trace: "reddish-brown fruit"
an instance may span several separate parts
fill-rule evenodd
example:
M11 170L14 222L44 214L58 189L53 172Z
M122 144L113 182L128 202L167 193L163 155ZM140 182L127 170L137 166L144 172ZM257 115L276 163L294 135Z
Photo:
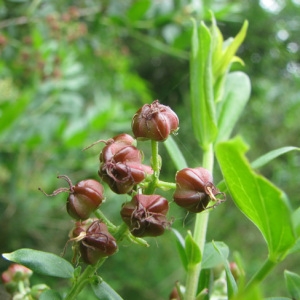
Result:
M79 248L81 255L81 257L85 263L90 264L96 264L101 258L113 255L118 249L116 240L109 232L106 225L99 220L96 220L91 224L87 230L84 238L80 241Z
M134 186L142 182L146 178L147 174L152 174L153 170L148 166L142 164L143 153L133 145L135 140L129 135L125 134L121 134L108 141L106 146L102 150L100 154L100 167L98 173L101 179L108 184L113 191L118 194L123 194L131 192Z
M57 178L63 178L68 182L69 186L68 188L60 188L56 190L51 194L46 194L41 188L40 190L47 196L54 196L62 192L67 192L69 194L66 205L67 211L71 217L77 220L83 220L88 219L92 212L94 212L100 205L104 199L104 189L102 185L98 181L91 179L81 181L74 186L69 178L65 175L61 175Z
M130 230L133 235L138 237L151 236L158 236L163 234L165 229L171 224L167 221L166 217L169 207L168 201L160 195L147 195L139 194L134 196L130 202L126 203L122 207L121 212L121 216L123 220L128 226Z
M102 202L104 198L104 188L98 181L91 179L81 181L71 188L71 192L68 197L66 207L67 207L67 211L72 218L79 220L79 219L83 220L88 219L92 212L96 210Z
M175 192L173 196L175 203L180 206L191 212L197 213L202 211L206 209L210 201L216 201L216 205L225 200L221 199L216 199L215 196L222 193L214 186L213 182L213 178L210 172L204 168L200 167L198 168L186 168L181 170L177 172L175 180L176 180L176 188Z
M137 111L132 120L132 130L135 138L142 139L148 139L156 141L163 141L167 139L170 134L176 132L178 129L179 124L179 120L176 114L170 107L160 104L158 100L156 100L151 104L146 104L141 108Z

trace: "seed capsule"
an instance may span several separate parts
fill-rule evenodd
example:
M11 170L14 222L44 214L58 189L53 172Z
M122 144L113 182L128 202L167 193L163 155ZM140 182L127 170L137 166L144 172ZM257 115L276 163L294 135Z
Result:
M73 218L77 220L85 220L89 218L92 212L94 212L100 205L104 199L104 189L102 185L98 181L91 179L84 180L79 182L74 186L69 178L65 174L57 177L62 178L66 180L69 184L69 188L60 188L56 190L51 194L47 194L40 189L45 195L50 196L54 196L62 192L68 192L69 194L66 205L67 211L69 215Z
M71 240L76 242L74 247L75 253L75 258L78 250L79 250L81 259L88 264L96 264L99 259L114 254L117 250L117 244L115 239L109 232L107 228L106 224L97 219L91 219L81 222L76 222L75 227L72 231L70 235Z
M81 181L74 186L67 200L67 204L66 205L68 214L75 219L80 220L78 219L84 220L90 217L91 213L97 209L102 202L104 198L104 188L98 181L91 179Z
M134 196L130 202L126 203L122 207L121 212L121 216L123 220L128 226L132 234L137 237L152 236L158 236L163 234L165 229L171 224L167 221L166 217L169 207L168 201L160 195L147 195L139 194Z
M215 201L217 205L226 200L224 199L216 199L215 196L220 194L225 195L216 188L213 183L213 179L211 173L207 170L201 167L197 168L186 168L181 170L177 172L175 180L176 180L176 188L175 192L173 196L175 203L180 206L191 212L198 213L206 209L210 201Z
M170 134L176 132L178 129L179 123L179 119L175 113L170 107L160 104L158 100L156 100L151 104L146 104L141 108L137 111L132 120L132 130L136 138L147 140L146 139L157 141L163 141L167 139Z
M141 151L133 145L134 139L130 135L122 134L112 138L103 149L100 155L100 165L98 173L101 179L109 185L112 191L118 194L130 193L134 187L136 185L140 183L146 178L147 174L152 174L153 170L148 166L142 164L142 160L143 156Z

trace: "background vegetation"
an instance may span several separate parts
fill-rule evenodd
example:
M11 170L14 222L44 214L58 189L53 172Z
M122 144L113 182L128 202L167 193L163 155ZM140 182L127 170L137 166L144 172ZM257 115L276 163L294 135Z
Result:
M158 99L176 111L180 119L180 130L176 140L192 167L199 165L199 153L194 151L195 141L190 133L189 80L188 65L191 25L189 18L193 16L200 20L209 20L209 10L213 11L224 36L235 36L244 20L248 19L250 24L247 36L238 54L243 60L246 66L234 65L233 68L242 68L250 76L252 83L251 100L237 128L251 146L250 160L273 149L289 145L299 147L300 79L299 1L254 0L250 1L199 1L169 0L153 1L81 0L73 1L5 0L0 5L0 226L1 237L0 253L27 247L61 254L73 223L65 212L65 197L46 198L36 188L41 187L49 192L63 184L55 178L59 174L67 174L74 182L87 178L97 178L99 145L83 153L84 147L99 139L105 139L122 132L131 133L130 122L135 111L143 104ZM126 299L167 299L175 280L182 280L179 260L172 235L169 231L162 237L150 241L151 247L147 249L125 245L120 253L110 258L104 266L101 275ZM238 212L230 199L211 213L207 240L223 240L234 251L239 251L247 268L254 271L266 254L266 249L256 228ZM299 176L300 156L292 153L279 158L262 169L263 174L273 181L287 193L294 208L299 206ZM286 268L297 273L300 269L291 255L266 281L265 296L285 295L282 270ZM126 200L126 196L110 198L107 189L107 202L103 210L119 223L119 206ZM175 228L186 230L193 223L193 215L186 216L179 208L170 213L175 217ZM176 169L163 160L162 174L171 181ZM0 260L0 272L7 268L8 263ZM89 299L88 290L82 299ZM72 256L69 248L65 255Z

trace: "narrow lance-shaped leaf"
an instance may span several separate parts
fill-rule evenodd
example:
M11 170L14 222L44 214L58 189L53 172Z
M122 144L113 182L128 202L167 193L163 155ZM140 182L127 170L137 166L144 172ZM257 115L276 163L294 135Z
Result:
M54 254L40 251L31 249L23 248L25 249L20 249L15 251L11 253L5 253L1 255L7 260L21 264L27 267L36 273L51 276L63 278L71 278L73 275L74 269L72 265L67 261L61 257Z
M241 29L234 39L228 41L228 45L226 45L226 40L224 43L226 46L222 54L214 63L213 70L214 68L214 77L216 78L222 75L226 72L228 68L235 56L235 54L245 38L248 26L248 21L246 20L243 25Z
M200 248L199 247L193 238L190 231L188 231L188 233L185 239L185 247L186 255L188 262L188 267L192 267L197 264L201 262L202 257Z
M251 85L249 78L245 73L239 72L234 72L227 75L225 83L225 90L224 97L223 101L219 102L217 107L218 123L218 131L217 142L226 141L230 136L235 125L242 113L250 97Z
M185 241L182 236L176 229L172 228L172 232L173 232L176 238L176 244L178 252L179 255L183 266L185 269L186 271L188 266L188 261L187 254L185 250Z
M212 64L211 35L208 29L202 21L199 27L198 27L194 19L193 22L192 45L190 64L190 78L192 122L195 135L201 147L206 148L210 143L214 141L217 131L213 91Z
M287 146L289 147L284 147L274 150L271 151L263 155L251 163L251 166L254 168L258 168L263 166L279 156L289 152L292 151L300 151L300 148L295 147L291 146Z
M291 212L285 194L278 188L262 176L257 174L252 170L250 165L244 155L248 147L244 143L239 137L229 141L217 144L216 149L216 154L226 183L229 191L235 203L240 210L256 225L263 235L268 245L269 253L269 260L275 262L282 259L295 242L295 236L291 216Z
M187 163L182 153L178 147L172 136L169 136L167 140L163 142L163 143L167 150L177 170L180 170L187 167Z

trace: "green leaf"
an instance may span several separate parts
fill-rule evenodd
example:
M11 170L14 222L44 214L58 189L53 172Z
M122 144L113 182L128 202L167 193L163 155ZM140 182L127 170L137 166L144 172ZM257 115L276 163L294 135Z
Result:
M224 254L224 249L220 248L218 247L220 244L218 245L217 243L213 242L212 243L213 245L216 251L217 251L221 258L222 259L226 274L227 284L227 291L229 300L232 296L236 294L237 290L237 285L235 280L231 272L229 264L227 259L228 255L226 257ZM224 248L227 245L222 244L224 245L220 245Z
M213 92L212 63L211 34L206 26L202 21L198 29L195 19L193 22L192 45L190 64L190 78L192 122L195 135L201 147L205 148L212 142L213 142L217 133L216 116Z
M288 254L297 253L295 252L300 252L300 238L298 238L292 248L289 249Z
M167 140L163 142L177 170L180 170L187 167L187 163L182 153L178 147L172 136L169 136Z
M20 249L10 253L5 253L1 255L7 260L21 264L27 267L36 273L51 276L63 278L70 278L73 276L74 268L69 262L62 258L54 254L40 251L31 249Z
M219 142L228 140L236 123L241 115L250 97L251 85L249 78L245 73L239 72L233 72L226 76L224 97L223 101L219 102L217 107L218 123L218 133L216 141Z
M293 228L290 209L285 194L278 188L262 176L257 174L252 170L250 165L244 155L248 147L239 137L229 141L217 144L216 149L216 155L218 160L226 183L229 191L236 205L258 228L264 237L268 245L270 260L275 261L283 259L287 252L295 242L295 236Z
M288 152L296 150L296 151L300 151L300 148L295 147L291 146L287 146L289 147L284 147L274 150L271 151L260 157L251 163L251 166L254 168L259 168L263 166L279 156L284 154Z
M185 241L182 236L176 229L172 228L172 232L173 232L176 238L176 244L177 248L182 264L185 269L186 271L188 266L188 261L185 249Z
M127 12L127 16L130 22L135 21L136 21L142 18L149 8L151 3L151 1L149 0L138 0L140 1L136 1L132 4Z
M22 95L20 95L17 101L12 101L6 105L4 105L0 106L1 108L1 113L0 132L1 132L5 130L15 122L24 112L30 101L32 96L29 92L23 91Z
M188 231L188 233L185 239L185 247L186 255L188 263L188 267L193 266L201 262L201 251L199 247L193 238L190 231Z
M262 295L259 285L255 285L251 287L246 289L239 289L238 293L233 297L229 299L231 300L266 300Z
M225 243L221 242L214 242L214 243L217 247L220 250L218 251L216 249L212 242L206 243L204 249L202 261L202 268L205 269L209 269L219 265L223 263L223 257L228 258L229 254L229 249L227 245ZM222 254L221 256L219 252L223 253Z
M300 237L300 206L298 209L294 211L292 216L294 227L298 237Z
M55 291L50 289L45 291L40 295L39 300L61 300L62 298L59 293Z
M267 298L264 298L264 300L291 300L291 298L283 297L271 297Z
M213 71L215 79L216 78L226 73L229 67L235 56L235 54L245 38L248 26L248 20L244 21L243 25L241 29L234 39L231 38L230 40L224 42L223 45L225 45L225 50L223 47L222 55L219 55L219 57L215 57L213 68L214 72Z
M122 300L123 298L108 284L104 281L102 281L100 282L91 284L93 290L98 299L105 300Z
M298 274L285 270L284 273L286 286L288 291L291 296L292 299L300 299L300 277Z

